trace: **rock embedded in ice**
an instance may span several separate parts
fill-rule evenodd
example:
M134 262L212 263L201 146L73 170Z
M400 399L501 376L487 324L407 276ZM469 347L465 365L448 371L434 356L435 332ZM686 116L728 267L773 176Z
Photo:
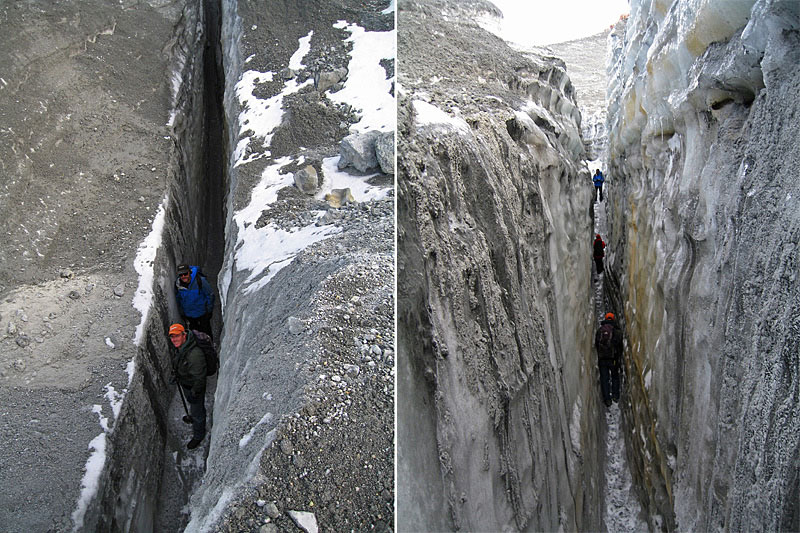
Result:
M295 317L288 317L288 324L289 332L294 335L297 335L303 332L304 328L303 322Z

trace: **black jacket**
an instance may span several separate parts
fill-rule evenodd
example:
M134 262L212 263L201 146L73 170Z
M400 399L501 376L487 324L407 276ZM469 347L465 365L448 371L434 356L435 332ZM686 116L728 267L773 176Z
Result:
M611 324L614 329L612 339L612 357L607 359L603 358L601 353L601 349L599 345L601 329L599 327L595 336L595 345L600 363L611 364L619 363L622 358L623 344L622 333L614 320L603 320L599 325Z

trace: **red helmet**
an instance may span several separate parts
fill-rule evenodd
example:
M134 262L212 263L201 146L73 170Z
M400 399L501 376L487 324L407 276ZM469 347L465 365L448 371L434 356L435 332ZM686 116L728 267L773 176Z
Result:
M609 312L605 314L604 319L605 320L615 320L615 316L613 313Z

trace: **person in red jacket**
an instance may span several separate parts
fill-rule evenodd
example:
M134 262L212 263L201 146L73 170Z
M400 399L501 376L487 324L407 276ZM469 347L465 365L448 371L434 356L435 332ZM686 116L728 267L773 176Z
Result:
M596 237L593 243L593 255L595 263L596 269L598 275L602 273L604 269L603 262L604 254L605 256L604 249L606 244L598 233Z

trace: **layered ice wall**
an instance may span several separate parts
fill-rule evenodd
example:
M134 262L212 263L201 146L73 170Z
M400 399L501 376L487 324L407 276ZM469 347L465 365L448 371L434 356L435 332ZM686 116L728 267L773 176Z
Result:
M610 281L607 288L614 301L625 302L626 359L635 468L656 526L682 530L800 530L800 495L798 488L800 296L798 277L800 138L800 86L800 3L773 1L633 1L628 22L618 26L612 36L613 57L609 67L608 158Z
M591 348L590 253L589 179L573 87L559 59L521 55L459 14L457 2L402 2L398 9L398 57L400 62L398 176L398 407L397 443L398 531L514 531L599 530L602 440L595 385L596 367Z

